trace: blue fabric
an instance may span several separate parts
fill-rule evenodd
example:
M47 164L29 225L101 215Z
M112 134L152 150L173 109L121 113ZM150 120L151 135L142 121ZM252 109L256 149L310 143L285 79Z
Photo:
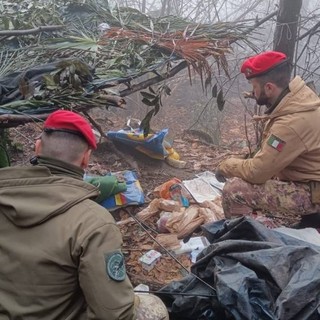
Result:
M168 132L168 129L164 129L156 133L148 134L145 138L142 130L139 129L134 131L126 130L122 130L116 131L111 131L107 132L107 135L110 140L117 141L125 144L147 155L152 158L157 159L163 159L167 157L168 153L165 147L165 143L164 139Z
M100 203L101 205L111 211L121 207L124 207L130 205L139 205L144 203L144 194L139 181L135 172L130 170L126 170L121 172L125 179L126 187L126 191L118 193L109 197ZM111 173L108 175L114 175L117 173Z

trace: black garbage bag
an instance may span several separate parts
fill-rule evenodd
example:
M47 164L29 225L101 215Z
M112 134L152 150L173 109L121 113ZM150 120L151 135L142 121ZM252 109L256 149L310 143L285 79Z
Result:
M201 252L191 270L195 276L191 275L181 281L171 283L160 290L160 295L168 308L172 319L234 319L293 320L320 319L320 247L267 228L260 223L248 217L243 217L238 219L223 221L203 226L203 231L212 244ZM201 318L202 313L208 310L212 311L212 318ZM193 295L193 308L191 307L190 296L178 296L177 292ZM198 292L206 292L212 294L212 297L202 296ZM204 283L197 279L197 277L210 284L211 289ZM190 286L191 281L198 283ZM166 292L164 298L162 292Z
M174 314L174 319L179 320L195 319L202 320L214 320L225 319L226 316L224 308L218 302L215 289L200 282L197 278L190 274L180 281L173 281L170 285L163 288L158 294L159 296L165 303L171 316L170 319ZM208 284L213 281L206 279Z

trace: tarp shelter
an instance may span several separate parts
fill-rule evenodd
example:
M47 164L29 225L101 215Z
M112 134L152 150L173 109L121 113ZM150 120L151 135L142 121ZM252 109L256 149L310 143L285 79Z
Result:
M218 320L229 319L298 320L311 320L320 319L320 247L277 231L265 227L260 223L250 218L244 217L234 220L217 222L203 226L203 230L211 245L201 252L192 268L192 273L209 284L214 290L210 288L190 274L181 281L171 283L161 289L159 294L166 304L170 312L172 319L199 319Z

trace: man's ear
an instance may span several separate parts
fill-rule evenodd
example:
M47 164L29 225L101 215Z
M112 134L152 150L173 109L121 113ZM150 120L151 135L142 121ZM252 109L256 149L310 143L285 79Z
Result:
M92 150L90 149L88 149L88 151L87 149L83 155L81 163L81 168L84 169L88 167L89 161L91 154Z
M277 88L278 87L274 84L270 82L267 82L265 85L265 92L268 97L273 96Z
M35 143L35 155L38 156L40 155L42 146L42 142L41 139L37 139Z

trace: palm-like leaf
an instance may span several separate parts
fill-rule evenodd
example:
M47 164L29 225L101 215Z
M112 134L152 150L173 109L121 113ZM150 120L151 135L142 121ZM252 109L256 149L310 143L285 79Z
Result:
M17 2L18 7L7 5L0 16L0 25L7 28L33 28L41 25L64 24L65 28L59 31L13 39L3 39L0 54L0 76L19 70L26 70L40 64L45 64L49 61L70 61L73 66L65 65L43 76L43 82L32 83L34 94L30 96L24 95L24 100L0 103L1 107L9 112L27 112L28 108L32 109L62 106L66 107L105 106L109 104L117 90L118 83L129 82L148 72L153 72L165 78L167 73L180 62L184 61L189 68L193 68L200 76L206 87L210 83L213 70L207 59L212 56L228 75L226 54L230 52L230 44L240 39L246 41L241 32L248 26L242 23L197 24L183 19L171 16L159 18L152 18L132 8L110 7L106 4L89 0L82 3L68 3L62 6L57 2L43 3L39 0L34 0L31 5L27 0L21 0ZM100 23L108 23L111 28L103 32L99 29ZM92 80L83 81L86 75L85 66L90 69ZM17 23L17 16L23 23Z

